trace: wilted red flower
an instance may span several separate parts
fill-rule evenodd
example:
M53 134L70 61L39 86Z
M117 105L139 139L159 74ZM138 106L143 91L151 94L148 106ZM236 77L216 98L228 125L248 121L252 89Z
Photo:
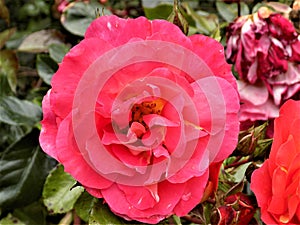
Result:
M136 220L148 223L155 223L173 214L183 216L200 202L208 180L210 164L222 161L232 152L236 145L239 128L238 118L239 102L235 79L231 73L230 66L226 63L222 45L209 37L198 35L186 37L177 26L163 20L150 21L143 17L135 19L121 19L115 16L103 16L93 22L88 29L83 40L66 55L52 79L52 88L44 98L43 103L44 115L40 140L43 150L64 165L65 170L83 185L87 191L96 197L103 198L113 212L129 220Z
M280 115L275 121L274 139L271 150L270 157L263 163L262 167L254 171L251 180L251 188L255 194L260 208L261 208L261 219L267 224L300 224L300 194L299 190L300 180L300 112L300 101L289 100L280 108Z
M227 36L227 41L226 58L231 62L235 64L235 68L240 78L238 82L240 96L242 103L240 117L240 121L250 120L254 121L259 120L264 120L278 116L279 107L282 103L296 94L300 89L300 41L298 35L290 21L278 13L273 13L263 6L258 12L251 15L241 17L229 25Z

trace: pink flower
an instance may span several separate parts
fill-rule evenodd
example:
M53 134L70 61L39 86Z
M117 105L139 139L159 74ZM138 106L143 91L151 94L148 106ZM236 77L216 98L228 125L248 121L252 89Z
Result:
M64 165L65 170L83 185L89 193L96 197L104 199L114 213L128 220L136 220L148 223L155 223L173 214L183 216L200 202L209 177L209 165L224 160L236 147L239 128L238 118L239 100L235 80L230 71L230 67L225 61L222 45L210 38L200 35L186 37L177 26L162 20L150 21L143 17L135 19L121 19L115 16L102 16L91 24L86 33L85 38L66 55L52 79L52 88L43 99L43 110L44 114L40 142L44 151Z
M237 19L234 23L230 24L227 35L227 41L226 58L230 61L235 64L235 68L240 78L238 82L238 87L242 103L240 115L240 121L250 120L254 121L277 117L280 105L285 101L295 95L300 89L300 44L299 37L291 22L278 13L273 13L263 6L258 12L252 15L244 16Z
M254 171L251 180L251 188L255 194L260 208L261 208L261 219L267 224L300 224L300 195L299 191L300 177L300 166L299 162L300 158L300 138L299 134L300 130L300 101L289 100L281 107L279 117L275 119L275 128L274 139L271 150L270 157L263 163L262 167Z
M57 10L61 13L65 11L70 4L70 3L75 2L89 2L89 0L56 0L57 8Z

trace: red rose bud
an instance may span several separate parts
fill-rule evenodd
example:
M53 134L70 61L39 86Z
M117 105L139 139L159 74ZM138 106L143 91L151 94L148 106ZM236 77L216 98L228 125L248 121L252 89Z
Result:
M232 206L236 211L235 225L240 225L249 224L249 223L253 217L255 212L255 209L252 202L248 196L242 193L239 193L234 195L228 196L225 200L225 201L227 204L228 205L232 205Z
M242 193L238 193L238 194L231 195L226 198L224 202L224 205L220 206L217 210L218 213L217 220L213 217L211 222L214 224L221 225L242 225L249 224L253 217L255 212L255 209L252 202L248 196Z
M241 104L240 121L251 120L251 121L264 120L277 117L280 105L285 101L295 95L300 89L300 43L298 34L290 21L280 14L272 12L268 8L262 7L257 13L237 18L234 22L229 25L227 32L227 40L226 57L228 61L235 64L235 68L240 78L238 82L239 89L242 105Z
M256 127L253 126L249 128L249 129L245 131L241 131L239 135L239 142L237 147L234 154L246 156L252 154L256 149L258 147L259 141L263 140L265 137L266 130L268 125L269 124L265 123L261 125Z

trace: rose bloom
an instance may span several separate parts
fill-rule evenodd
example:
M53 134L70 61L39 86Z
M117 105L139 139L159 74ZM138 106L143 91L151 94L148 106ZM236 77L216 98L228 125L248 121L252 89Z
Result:
M238 86L242 104L241 106L240 121L252 120L250 121L265 120L278 117L279 107L287 100L294 96L300 89L300 43L298 34L290 21L278 13L274 13L262 6L257 13L237 18L234 22L229 25L227 33L227 39L226 58L231 62L235 64L235 69L239 75Z
M251 180L251 188L255 194L260 208L261 208L261 219L267 224L300 224L300 195L299 191L300 179L300 125L300 101L289 100L281 107L279 117L275 119L275 128L274 139L269 158L263 163L262 167L254 171Z
M239 107L239 100L235 78L231 73L231 67L226 63L222 45L209 37L198 35L186 37L177 26L163 20L150 21L143 17L135 19L122 19L115 16L102 16L94 21L86 31L85 38L66 55L52 79L51 88L43 100L43 117L40 143L43 150L62 164L67 172L83 185L90 194L98 198L103 198L114 213L128 220L136 220L148 223L156 223L173 214L184 216L201 201L208 183L209 189L207 196L214 189L218 174L214 168L210 174L209 166L220 168L220 163L235 149L239 128L238 115Z

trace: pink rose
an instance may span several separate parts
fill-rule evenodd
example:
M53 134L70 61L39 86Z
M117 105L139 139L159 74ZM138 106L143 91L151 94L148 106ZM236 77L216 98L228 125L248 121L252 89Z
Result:
M65 166L65 170L83 185L89 193L96 197L104 199L114 213L128 220L136 220L148 223L156 223L172 214L185 215L200 202L209 177L209 165L224 160L236 147L239 128L238 118L239 100L235 80L230 71L230 67L225 61L222 45L208 37L200 35L186 37L177 26L163 20L150 21L143 17L135 19L121 19L115 16L103 16L93 22L87 30L84 39L67 54L52 79L52 88L43 99L43 110L44 114L40 142L44 151Z
M281 107L279 117L275 119L274 139L271 150L270 157L263 163L262 167L254 171L251 180L251 188L255 194L260 208L261 208L261 219L267 224L300 224L300 195L299 191L300 177L300 123L300 101L289 100Z
M226 59L235 64L235 68L240 78L238 82L238 87L242 103L240 113L240 121L251 120L251 121L264 120L277 117L281 104L292 97L299 93L300 87L300 39L292 23L280 14L271 12L266 7L261 7L258 12L251 15L241 17L229 25L227 36Z

